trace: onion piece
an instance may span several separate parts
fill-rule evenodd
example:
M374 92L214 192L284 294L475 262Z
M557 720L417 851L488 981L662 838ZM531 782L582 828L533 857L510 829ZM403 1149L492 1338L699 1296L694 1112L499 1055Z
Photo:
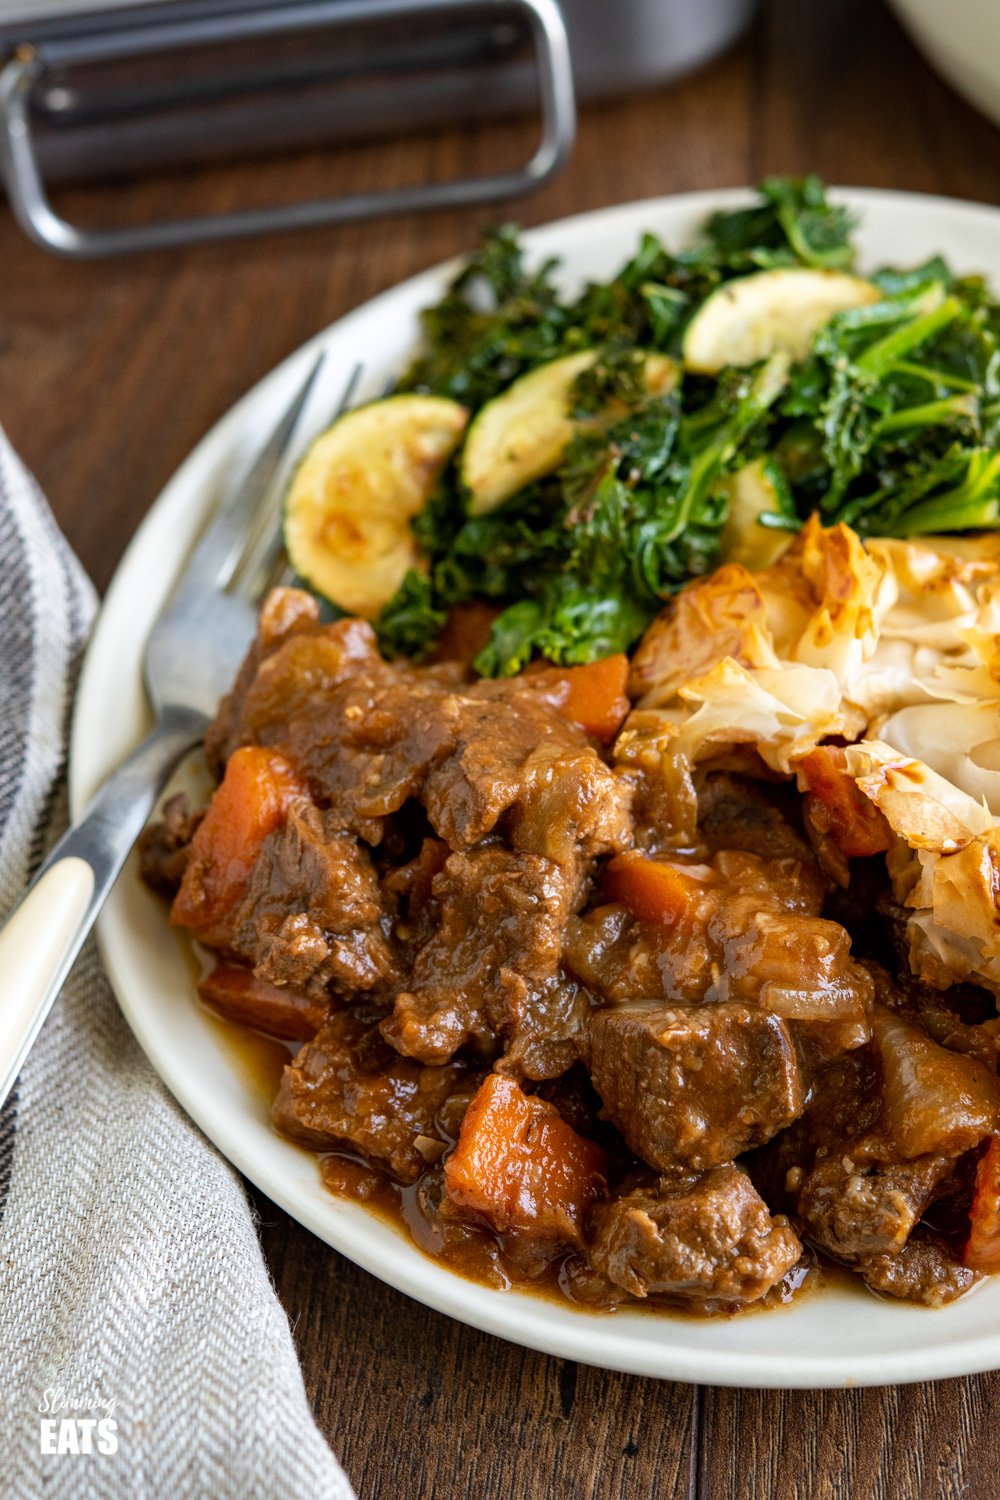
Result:
M872 1027L882 1060L885 1092L883 1120L904 1158L911 1159L927 1154L958 1155L978 1144L984 1137L993 1133L1000 1121L1000 1081L981 1061L946 1049L888 1010L876 1010Z
M865 1010L855 986L826 985L799 988L784 986L769 980L761 987L759 1001L762 1007L787 1019L809 1022L834 1022L864 1020Z

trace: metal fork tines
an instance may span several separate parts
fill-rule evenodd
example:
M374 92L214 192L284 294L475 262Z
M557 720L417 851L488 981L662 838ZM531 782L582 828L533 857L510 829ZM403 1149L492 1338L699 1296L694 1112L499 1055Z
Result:
M146 647L144 666L147 689L155 712L161 716L168 708L181 706L210 716L252 639L256 607L266 584L264 558L280 554L280 509L289 456L299 450L293 439L326 357L318 356L255 459L245 479L219 507L192 552L180 580L153 629ZM356 370L340 403L341 410L357 381Z
M293 458L301 450L300 425L326 356L318 356L267 439L242 483L223 501L187 560L184 573L148 639L144 661L145 680L155 718L150 734L101 788L84 815L59 841L0 932L0 1103L5 1099L61 985L168 778L182 758L201 740L206 726L254 635L256 607L265 581L280 557L280 505ZM359 371L355 369L337 409L342 410L356 387Z

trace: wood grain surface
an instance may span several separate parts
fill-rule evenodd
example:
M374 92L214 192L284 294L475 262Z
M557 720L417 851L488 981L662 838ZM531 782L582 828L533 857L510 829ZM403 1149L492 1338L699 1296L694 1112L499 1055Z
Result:
M1000 201L1000 135L935 77L876 0L773 0L738 47L696 76L671 89L584 111L573 161L556 182L519 203L93 265L62 264L28 244L0 204L0 415L13 442L36 473L70 539L99 587L105 587L134 528L190 447L241 393L307 336L385 287L472 244L481 225L502 215L530 223L643 196L750 182L769 172L817 171L829 180ZM912 1500L935 1497L993 1500L1000 1492L1000 1378L994 1376L885 1390L785 1394L693 1389L616 1375L539 1356L471 1332L391 1291L318 1242L257 1194L265 1253L294 1330L316 1414L363 1499L574 1497L701 1497L705 1500ZM104 223L259 202L491 169L530 150L532 128L519 124L457 130L385 144L62 193L59 200L72 216Z

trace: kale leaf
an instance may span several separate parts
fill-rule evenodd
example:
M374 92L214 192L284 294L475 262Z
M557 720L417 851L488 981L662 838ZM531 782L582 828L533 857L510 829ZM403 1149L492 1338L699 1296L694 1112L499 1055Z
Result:
M705 236L728 271L740 272L781 265L797 264L823 269L844 268L853 265L854 253L850 238L853 220L844 206L829 204L821 179L812 175L800 179L775 177L767 178L758 189L762 202L746 209L717 212L706 221Z

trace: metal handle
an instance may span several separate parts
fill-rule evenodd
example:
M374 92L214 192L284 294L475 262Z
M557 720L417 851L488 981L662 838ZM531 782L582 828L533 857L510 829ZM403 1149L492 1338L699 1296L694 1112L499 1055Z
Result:
M309 0L305 3L215 17L155 22L127 34L83 36L54 41L17 53L0 72L0 168L15 217L26 233L39 244L67 258L84 259L246 237L275 231L351 222L375 216L480 203L525 193L542 184L565 163L575 139L575 102L569 48L563 19L555 0ZM98 231L77 227L56 213L47 195L33 146L30 124L30 95L48 68L222 40L239 40L325 25L329 27L426 15L430 12L484 13L494 22L514 5L526 14L535 44L542 131L537 150L524 167L512 173L421 185L226 214L156 222L135 227Z
M145 741L103 786L82 820L63 835L0 932L0 1105L7 1097L74 960L173 768L202 736L207 720L195 711L178 709L165 712Z

